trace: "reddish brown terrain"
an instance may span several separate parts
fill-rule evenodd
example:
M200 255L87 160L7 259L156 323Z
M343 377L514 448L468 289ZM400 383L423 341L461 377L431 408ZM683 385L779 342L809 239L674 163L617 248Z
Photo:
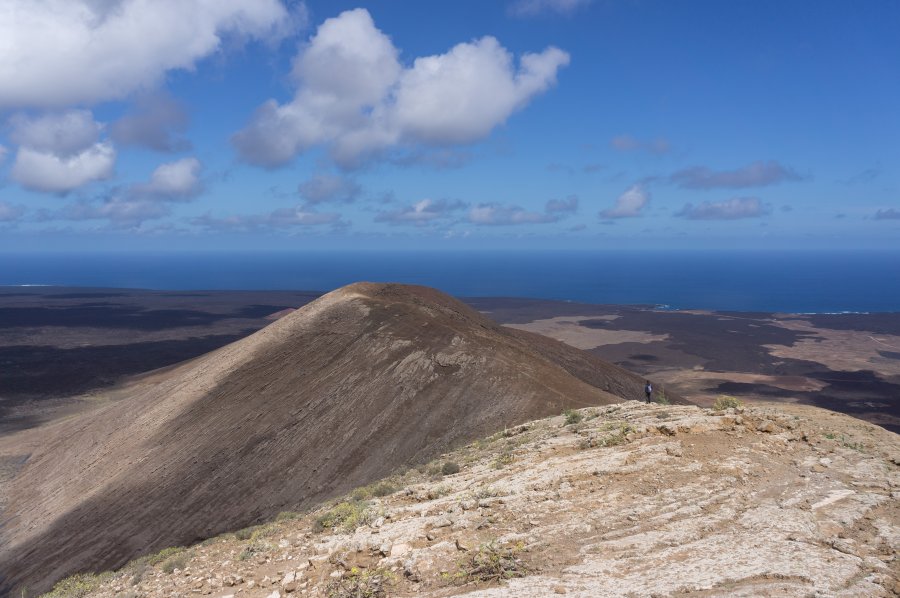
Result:
M565 408L608 404L642 397L643 379L592 355L548 338L500 326L461 302L425 287L358 283L328 294L249 336L196 359L142 377L125 386L94 394L95 405L84 413L0 438L0 457L5 458L6 477L0 477L0 506L5 505L0 533L0 569L3 589L28 587L29 593L46 590L56 580L75 571L116 568L130 559L167 546L186 544L273 517L281 511L306 507L432 457L456 445L521 422L560 413Z

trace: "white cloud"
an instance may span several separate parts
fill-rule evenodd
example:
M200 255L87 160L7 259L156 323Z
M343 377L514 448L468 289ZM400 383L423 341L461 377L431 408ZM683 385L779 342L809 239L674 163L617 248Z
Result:
M293 76L299 88L292 102L281 105L271 99L258 109L249 124L232 138L244 161L267 167L283 165L297 155L319 144L328 147L333 158L344 166L352 166L369 155L392 147L420 144L440 146L467 143L481 139L534 97L555 83L557 70L569 62L569 55L553 46L538 54L524 54L516 65L512 56L493 36L457 45L445 54L417 58L410 68L402 66L391 40L375 26L367 10L357 8L325 21L294 60Z
M469 212L469 221L474 224L483 225L509 225L530 224L549 223L558 221L559 217L553 214L537 212L530 212L518 206L492 203L478 205Z
M34 150L24 146L19 148L11 172L11 178L29 190L57 193L65 193L80 187L93 181L109 178L112 174L117 154L109 142L99 142L76 154L66 157L60 157L55 154Z
M6 157L8 153L8 148L2 145L0 145L0 164L2 164Z
M599 213L600 217L604 219L614 219L640 216L642 210L650 200L650 193L644 189L641 185L633 185L616 199L615 205L611 209L604 210Z
M577 10L588 6L594 0L517 0L509 5L509 13L518 17L528 17L535 16L548 12L569 15L573 13Z
M696 206L690 203L686 204L675 216L698 220L729 220L759 217L769 214L771 209L762 203L758 197L737 197L718 202L705 201Z
M379 212L375 219L379 222L385 222L396 225L409 224L420 226L442 219L448 218L456 211L465 207L464 203L458 200L449 201L445 199L435 200L427 198L395 211L385 212Z
M340 201L351 202L360 194L361 188L356 182L347 178L335 175L317 175L298 185L298 192L305 201L312 204L333 201Z
M799 181L803 178L792 169L773 160L765 161L756 161L732 171L714 171L707 167L697 166L681 170L674 173L669 177L670 181L683 188L696 189L731 188L739 188L765 186L791 181Z
M33 119L21 114L13 116L10 120L11 131L10 138L14 143L42 153L51 153L61 157L69 157L82 152L97 142L103 128L101 124L95 121L91 112L87 110L70 110L65 112L47 114Z
M261 231L276 229L288 229L296 227L312 227L330 224L337 226L343 224L338 213L322 213L310 211L300 207L278 209L266 214L257 214L235 215L223 217L215 217L209 214L191 219L191 224L210 231L234 232Z
M111 143L99 139L104 126L95 121L89 110L70 110L62 113L53 113L33 118L19 114L10 119L11 132L10 139L19 145L11 172L11 178L27 189L56 193L65 193L97 180L106 179L112 175L116 153Z
M0 222L12 222L17 220L25 213L25 207L21 205L16 205L8 203L9 202L0 201Z
M77 221L86 220L108 220L113 227L135 227L147 220L159 219L168 216L171 212L171 208L166 204L156 201L143 199L112 197L98 203L79 201L56 211L44 215L44 219Z
M151 176L150 182L143 185L137 185L133 190L138 195L146 195L169 200L187 200L197 195L202 189L200 178L201 164L197 158L191 157L167 163L162 164L155 169Z
M548 214L565 214L577 212L579 203L578 197L574 195L570 195L565 199L551 199L546 203L545 210Z
M197 61L215 52L225 35L265 38L282 35L296 22L279 0L5 0L0 5L0 108L37 106L47 107L96 102L124 97L137 90L151 88L171 69L193 69Z

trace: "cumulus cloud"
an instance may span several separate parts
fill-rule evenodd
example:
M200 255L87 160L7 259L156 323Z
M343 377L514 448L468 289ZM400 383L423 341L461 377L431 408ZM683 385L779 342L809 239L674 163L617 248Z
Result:
M673 173L670 177L670 181L683 188L696 189L731 188L740 188L766 186L789 181L797 181L803 179L795 171L775 161L757 161L738 169L730 171L714 171L706 167L698 166L686 169Z
M25 207L21 205L16 205L6 202L0 200L0 222L12 222L18 220L25 212Z
M730 220L760 217L770 213L770 208L762 203L760 199L755 197L738 197L719 202L710 202L706 201L696 206L690 203L686 204L675 216L696 220Z
M667 153L671 150L671 146L667 139L660 138L644 141L638 139L630 135L625 134L613 138L610 143L614 149L625 152L632 151L645 151L650 153L659 155Z
M19 145L11 172L11 178L27 189L55 193L66 193L94 181L108 178L112 175L116 153L111 143L99 139L104 126L95 121L89 110L70 110L59 113L53 113L33 118L20 114L13 116L10 120L10 139Z
M134 195L173 201L185 201L196 197L202 190L200 175L202 166L198 158L190 157L162 164L155 169L148 183L134 186L131 190Z
M110 129L110 136L118 144L144 147L161 152L185 151L191 148L190 141L178 136L186 131L188 123L188 116L182 104L164 94L144 95L137 100L135 110L127 114L113 124Z
M51 212L44 212L41 216L41 220L66 220L73 221L96 220L106 220L115 228L131 228L139 226L145 221L166 217L171 213L171 209L167 204L151 200L122 197L108 197L102 201L96 202L81 200Z
M376 214L375 221L384 222L395 225L413 225L422 226L432 222L450 217L457 211L466 207L464 203L458 200L451 200L442 199L438 200L425 199L395 211L383 211Z
M580 9L588 6L594 0L516 0L509 5L508 11L511 15L519 17L531 17L540 15L546 13L554 13L566 15L570 15Z
M651 199L650 193L640 185L638 184L632 186L617 198L613 207L600 212L599 215L602 219L616 219L640 216L643 209Z
M94 181L106 179L112 175L116 157L116 152L108 142L101 142L93 145L79 153L68 157L61 157L55 154L38 151L23 146L19 148L11 172L11 178L27 189L55 193L66 193Z
M336 175L317 175L298 185L298 193L307 203L314 204L333 201L352 202L357 198L361 191L360 185L351 179Z
M78 154L96 143L102 131L102 125L94 120L92 113L87 110L70 110L65 112L48 114L35 118L31 118L22 114L14 115L10 120L11 133L9 138L16 144L27 147L37 152L54 154L64 158Z
M256 38L270 38L285 34L294 23L292 16L278 0L102 0L6 0L0 4L0 108L21 107L54 107L122 98L137 90L151 88L171 69L193 69L197 61L215 52L226 35Z
M191 225L211 231L226 232L244 232L261 231L275 229L288 229L296 227L311 227L330 224L335 225L342 225L340 215L336 213L322 213L310 211L300 206L293 208L281 208L265 214L234 215L223 217L216 217L208 213L190 220Z
M576 195L571 195L564 199L552 199L548 201L545 207L546 214L569 214L577 212L579 200Z
M271 99L258 109L248 125L231 139L243 160L263 167L277 167L315 146L327 146L333 159L343 166L352 167L362 159L387 149L419 144L441 146L470 143L484 137L535 96L555 84L557 69L569 63L569 55L553 46L538 54L523 54L518 61L491 36L455 46L445 54L417 58L410 67L400 64L397 49L386 35L376 28L368 11L357 8L325 21L295 59L292 75L298 87L294 100L282 105Z
M875 215L875 219L877 220L900 219L900 210L891 208L889 209L878 210Z

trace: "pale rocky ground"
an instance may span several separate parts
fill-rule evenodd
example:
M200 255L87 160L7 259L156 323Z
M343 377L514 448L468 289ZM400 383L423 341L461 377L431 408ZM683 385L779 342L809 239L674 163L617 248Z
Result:
M215 597L410 596L528 597L549 596L786 596L855 597L900 595L900 467L899 436L849 417L805 406L755 406L719 412L687 406L644 405L634 401L612 406L582 409L584 421L566 426L562 415L520 426L451 453L437 463L454 461L462 471L436 479L415 470L389 480L399 491L381 498L372 498L356 529L313 532L313 522L327 512L330 505L306 515L210 540L150 565L135 563L105 577L89 595L100 597L211 596ZM512 579L484 581L471 574L473 558L489 558Z

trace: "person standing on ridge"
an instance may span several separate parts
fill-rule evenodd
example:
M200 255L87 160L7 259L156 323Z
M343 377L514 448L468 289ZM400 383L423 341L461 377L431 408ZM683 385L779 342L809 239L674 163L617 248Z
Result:
M647 380L644 389L647 399L647 401L648 405L651 401L652 390L653 390L652 386L649 380Z

